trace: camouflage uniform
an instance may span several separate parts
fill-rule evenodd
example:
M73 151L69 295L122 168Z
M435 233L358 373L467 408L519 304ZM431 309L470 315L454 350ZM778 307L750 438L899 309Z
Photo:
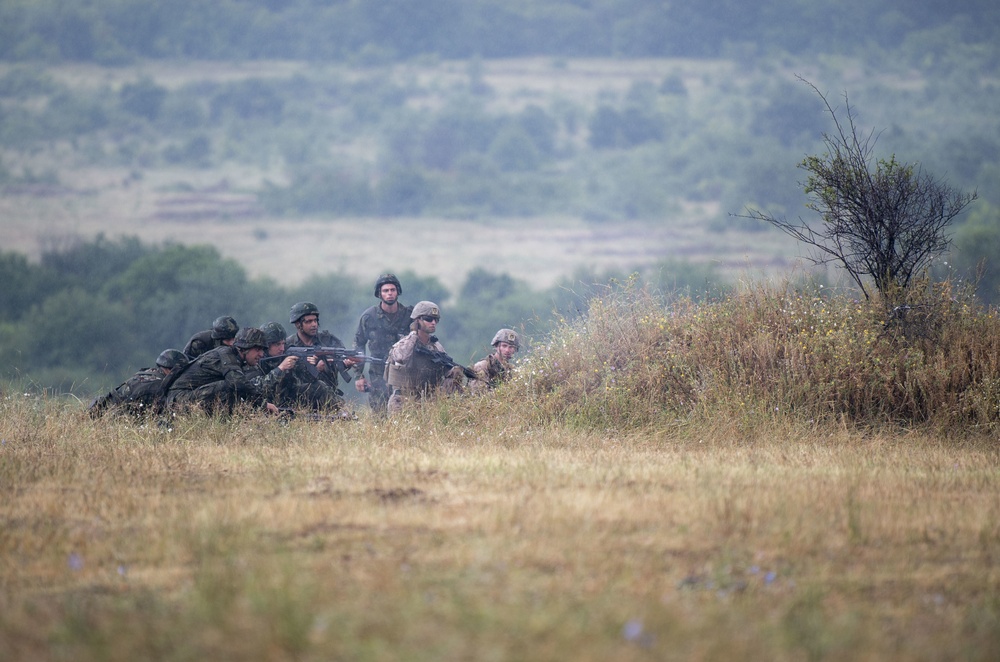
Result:
M513 372L513 365L500 354L499 346L501 342L514 347L517 352L520 348L520 337L513 329L503 328L498 331L491 342L491 346L497 349L486 358L477 362L473 366L473 371L478 375L478 379L471 381L470 390L475 393L479 393L493 389L510 378Z
M192 336L183 350L191 361L208 351L224 345L223 340L234 338L239 330L239 326L232 317L224 316L215 320L211 329L199 332Z
M88 409L91 416L96 417L108 411L141 417L158 414L162 410L165 397L164 387L166 378L172 369L181 370L188 362L186 356L177 349L164 350L157 358L156 366L142 369L125 382L106 394L93 400Z
M444 348L435 336L431 335L427 344L421 342L418 326L390 349L386 362L384 376L392 391L386 408L389 415L399 413L410 402L434 397L439 394L447 395L461 390L463 371L460 366L448 367L435 361L433 357L417 351L418 345L431 351L444 354ZM415 304L411 313L411 320L417 320L422 317L440 318L440 308L432 302L422 301Z
M296 402L296 380L294 376L294 370L286 371L278 367L278 362L267 362L267 364L262 360L258 365L247 369L246 374L249 380L263 393L266 400L280 407L292 407Z
M343 393L338 386L338 371L344 369L343 363L328 363L327 369L314 375L309 369L305 358L299 360L292 372L296 402L317 409L340 409L344 407ZM321 330L317 335L313 345L306 345L296 333L286 337L286 348L319 346L328 347L345 347L341 340L329 331Z
M95 399L88 408L90 415L96 417L108 411L128 414L140 417L157 413L162 406L163 398L162 386L166 373L159 366L142 369L125 382L106 394Z
M386 359L392 346L409 333L410 317L413 307L398 304L398 311L393 315L387 314L378 304L365 310L360 319L355 338L355 349L375 358ZM354 367L357 377L364 377L364 367L370 365L367 376L369 404L372 410L379 413L385 412L391 391L384 377L385 364L381 362L367 362Z
M210 413L231 412L237 404L245 403L257 408L263 408L266 404L265 392L253 382L252 367L245 361L236 347L222 346L205 353L192 363L171 382L167 395L166 406L178 409L200 407Z
M294 370L287 371L279 367L285 355L270 355L271 346L285 341L286 333L284 327L278 322L272 321L264 324L260 327L264 333L266 341L269 347L268 351L256 366L246 372L255 385L263 391L268 401L279 407L287 408L295 406L297 390Z
M495 354L490 354L489 356L475 363L472 367L473 371L477 373L478 379L470 382L470 390L474 393L479 393L487 390L491 390L500 384L508 380L513 372L513 368L509 363L505 363L498 358Z
M389 353L385 370L385 377L392 391L387 404L387 411L391 414L401 412L409 401L431 398L439 394L449 394L459 392L462 387L461 383L462 373L460 368L448 368L436 363L429 356L414 352L416 344L420 342L415 331L411 333L394 345ZM444 352L444 348L436 337L432 336L427 348L435 351Z

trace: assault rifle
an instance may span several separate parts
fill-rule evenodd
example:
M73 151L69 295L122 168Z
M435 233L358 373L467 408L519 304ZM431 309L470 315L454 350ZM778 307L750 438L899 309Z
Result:
M472 369L457 363L445 352L431 349L417 342L414 346L415 353L421 354L430 357L431 361L446 368L451 369L458 367L468 379L473 380L478 379L478 375Z
M347 383L352 380L343 361L347 359L353 359L365 362L383 362L385 360L365 355L362 351L340 347L314 346L308 347L295 346L286 348L286 352L281 355L270 357L264 357L260 360L261 368L270 369L271 364L276 365L289 356L297 356L300 360L299 365L303 365L313 377L318 377L319 373L317 367L307 361L308 357L314 356L333 365Z

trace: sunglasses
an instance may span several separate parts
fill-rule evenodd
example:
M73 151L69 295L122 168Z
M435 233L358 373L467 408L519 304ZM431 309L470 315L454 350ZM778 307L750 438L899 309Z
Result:
M438 322L439 318L438 317L430 316L422 316L420 319L425 322Z

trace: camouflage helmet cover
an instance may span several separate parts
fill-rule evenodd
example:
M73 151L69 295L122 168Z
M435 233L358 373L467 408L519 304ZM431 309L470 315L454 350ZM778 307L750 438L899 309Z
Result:
M182 351L175 349L166 349L160 353L156 360L156 365L160 367L170 369L182 367L191 361Z
M507 328L501 328L495 335L490 345L496 347L501 342L507 343L513 346L517 349L520 349L520 339L518 334L514 330Z
M402 295L402 287L400 282L394 274L390 273L386 273L379 276L375 283L374 290L374 295L376 298L380 298L381 287L386 284L394 284L397 289L397 295Z
M411 319L417 319L424 316L432 316L440 319L440 310L437 304L430 301L421 301L415 304L411 313Z
M302 317L314 314L319 316L319 310L316 305L310 302L298 302L291 307L289 317L289 323L294 324L299 321Z
M227 339L234 338L239 330L239 325L233 317L229 316L220 316L212 323L212 331L211 335L213 339Z
M274 344L284 340L287 334L283 326L278 321L270 321L261 326L260 328L263 332L268 345Z
M254 348L267 349L268 345L264 332L260 329L255 327L245 327L237 333L234 343L234 347L244 350L248 350Z

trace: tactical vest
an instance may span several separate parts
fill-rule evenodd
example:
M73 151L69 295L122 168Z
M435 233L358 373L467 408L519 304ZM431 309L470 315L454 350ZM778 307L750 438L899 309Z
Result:
M390 362L387 366L387 381L393 388L405 391L425 391L436 387L444 376L445 372L440 364L434 363L431 357L414 352L405 366Z

